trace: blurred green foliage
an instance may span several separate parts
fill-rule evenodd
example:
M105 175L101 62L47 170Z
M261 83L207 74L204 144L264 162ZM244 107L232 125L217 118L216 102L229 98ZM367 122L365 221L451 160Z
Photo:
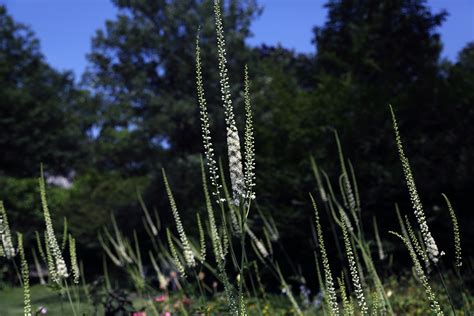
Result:
M392 277L387 280L384 286L389 294L395 315L430 315L432 312L424 297L425 295L424 290L414 278L408 275L404 275L400 277ZM284 294L279 293L277 294L268 294L264 305L262 306L264 300L257 301L253 298L249 298L248 307L249 315L259 315L260 310L266 311L267 315L294 315L291 305ZM37 310L41 305L47 308L49 314L56 315L64 314L68 307L64 302L59 302L57 293L43 286L38 285L32 287L32 296L34 299L32 303L33 310ZM22 288L6 288L1 291L2 297L0 304L3 315L7 316L20 314L23 310L22 295ZM211 314L219 314L226 313L228 309L227 302L223 296L215 296L205 301L206 311ZM321 303L321 298L314 298L305 309L304 315L316 315L322 312ZM434 286L437 293L441 293L438 298L442 306L449 306L447 295L446 297L440 284ZM134 296L130 296L134 306L136 309L147 307L146 302L139 298ZM190 296L191 309L196 308L203 303L200 299L201 298ZM182 299L181 294L173 293L169 301L177 302ZM89 311L91 307L84 304L79 307ZM454 278L448 278L449 283L448 286L453 286ZM102 310L102 306L99 305L97 315L103 314ZM464 310L455 310L458 314L463 315Z
M59 72L48 65L40 51L40 46L31 29L22 24L15 22L7 12L5 6L0 6L0 128L0 146L2 153L0 158L1 174L16 177L30 177L37 174L40 162L44 162L50 171L65 173L73 169L80 169L81 161L90 154L87 146L91 143L87 133L96 119L95 112L97 101L89 92L77 87L71 72Z

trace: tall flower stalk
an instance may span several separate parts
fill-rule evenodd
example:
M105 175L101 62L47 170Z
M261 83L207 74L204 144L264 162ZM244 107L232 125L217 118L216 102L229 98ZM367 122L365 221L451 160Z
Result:
M204 91L203 82L202 71L201 52L199 42L199 32L196 37L196 82L199 106L200 108L200 115L202 134L204 148L206 160L206 164L208 168L210 180L214 190L212 193L216 198L218 203L222 203L226 200L221 197L221 191L222 186L219 180L219 171L215 157L210 128L209 118L207 106L207 102Z
M349 265L349 268L353 285L354 287L357 300L362 315L368 315L368 308L361 282L359 271L350 239L348 230L347 226L348 218L345 214L343 210L340 210L341 216L341 225L346 253Z
M185 269L183 265L182 265L177 251L174 244L169 228L167 228L166 231L168 243L169 249L170 247L170 252L173 259L175 265L179 272L181 276L185 276Z
M390 109L392 117L392 120L396 143L403 170L409 193L413 209L421 231L423 239L427 249L427 253L431 261L435 263L439 261L440 252L436 243L430 232L426 218L420 198L418 194L414 179L408 159L405 154L403 147L395 114L391 105L390 104Z
M245 127L244 148L245 154L244 175L246 191L246 199L255 199L256 195L254 190L255 182L255 148L254 144L253 121L253 117L251 104L250 91L250 87L251 83L249 78L248 67L249 66L245 65L244 78L244 93L245 115Z
M200 111L202 135L206 158L206 162L209 169L210 177L219 204L221 208L223 224L222 231L222 237L218 236L219 244L213 240L213 248L219 251L217 258L220 272L224 278L224 284L230 305L231 314L246 315L245 296L243 290L243 273L246 265L245 246L245 232L248 228L246 223L248 214L250 210L250 201L256 197L253 188L255 184L255 161L252 113L250 101L250 83L247 66L245 69L245 82L244 97L246 120L244 144L245 148L245 169L243 164L240 140L235 118L231 96L225 46L224 30L220 0L214 0L214 9L221 96L225 116L229 170L232 192L232 197L230 197L225 187L224 176L221 169L222 187L218 183L218 169L215 161L213 147L211 139L207 103L204 93L202 74L201 55L199 44L199 33L196 42L196 81ZM238 301L233 299L229 284L225 281L226 277L224 266L224 259L227 251L227 247L231 248L233 261L238 269L241 278L238 282ZM228 238L224 201L229 201L231 223L235 234L240 236L241 252L241 262L238 266L233 250L232 245ZM262 242L253 235L254 243L265 258L269 254ZM225 199L220 198L220 188L223 188Z
M375 237L377 247L378 251L378 255L380 260L384 260L386 257L380 237L378 227L377 221L375 215L373 218L373 222Z
M352 303L349 299L347 295L345 286L344 282L344 278L343 276L337 278L342 302L343 310L343 314L347 316L353 316L354 314L354 308Z
M460 234L460 230L457 218L454 210L448 198L445 194L441 194L445 200L448 207L451 219L453 226L454 237L455 257L455 266L459 269L462 265L461 242Z
M215 22L217 38L217 46L219 70L221 92L221 96L225 112L225 116L227 133L227 144L229 163L229 169L233 194L233 202L235 205L239 205L241 199L245 198L245 183L243 171L240 140L235 120L234 110L232 104L226 54L225 42L221 8L221 4L220 0L215 0L214 4Z
M183 251L185 262L188 267L192 267L196 266L195 256L190 246L188 239L184 230L180 216L167 178L164 169L162 169L163 178L173 216L174 217L181 244L182 244Z
M10 229L7 214L4 206L3 201L0 201L0 256L5 256L8 260L14 258L16 254L16 249L14 248Z
M24 299L24 316L32 316L31 299L29 279L29 269L27 261L25 255L23 243L23 236L21 233L17 233L18 245L18 249L20 257L21 265L21 270L22 280Z
M201 262L205 262L206 256L206 245L204 229L202 223L201 218L199 213L196 214L197 218L197 222L199 234L200 254L200 260Z
M201 159L201 163L202 183L204 191L205 201L208 214L208 219L211 237L211 241L214 254L216 258L217 263L218 263L225 258L223 253L222 244L217 226L214 212L211 201L207 184L206 175L204 165L202 158Z
M80 278L80 271L78 263L76 247L76 242L72 235L69 235L69 251L71 264L71 268L73 277L73 281L75 284L79 284Z
M414 265L416 273L424 288L428 298L430 301L430 306L434 314L439 316L444 315L444 313L441 308L434 292L429 284L428 279L422 268L420 261L419 261L415 250L410 242L405 238L399 234L391 231L390 233L396 236L402 240L404 244L407 248Z
M262 241L256 237L256 236L251 229L247 227L246 231L254 243L259 255L260 255L264 258L268 257L270 254L269 252Z
M215 259L216 261L219 275L223 283L225 292L226 298L229 304L229 310L232 315L239 315L239 309L236 298L235 299L234 289L230 282L226 272L225 263L225 240L221 240L217 226L209 192L207 183L205 170L203 162L201 158L201 165L202 181L207 211L211 237L211 241Z
M314 209L315 217L315 223L318 241L320 248L321 255L324 272L326 290L328 298L328 302L330 306L332 315L339 315L339 308L337 300L336 292L332 275L328 258L326 250L321 226L320 221L318 209L315 201L312 195L310 193L310 197Z
M346 203L346 207L351 210L352 213L356 220L358 219L355 212L360 210L350 181L349 174L347 170L341 145L337 131L334 131L336 142L337 144L338 152L342 174L342 179L341 177L342 182L343 196Z
M412 247L419 256L423 259L427 273L431 272L429 258L426 252L422 246L423 244L419 242L419 241L413 228L408 218L408 216L405 216L406 229L407 229L409 239L407 239L410 243Z
M55 282L60 282L60 280L68 277L68 272L66 264L61 252L60 248L55 235L52 221L47 201L46 194L46 188L44 178L43 169L41 166L41 175L39 179L39 183L41 200L43 211L44 218L46 226L46 233L47 239L46 246L50 252L52 261L50 266L48 267L52 268L54 267L55 271L49 271L51 276L54 276Z

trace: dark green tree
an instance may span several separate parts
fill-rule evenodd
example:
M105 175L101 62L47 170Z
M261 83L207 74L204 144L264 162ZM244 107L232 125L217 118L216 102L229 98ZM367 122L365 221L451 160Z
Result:
M97 31L92 41L92 49L88 56L89 65L82 81L104 99L99 111L99 122L96 126L97 135L94 146L94 165L100 174L112 173L117 181L108 181L103 177L96 177L108 190L94 190L98 200L109 200L115 184L119 190L128 183L142 183L140 190L147 204L160 210L164 223L171 219L161 172L162 166L166 169L174 195L183 213L184 220L194 224L194 216L186 216L187 212L195 212L198 206L202 206L202 187L194 181L200 177L199 156L203 152L195 78L195 45L197 33L200 27L201 49L203 53L204 75L208 102L213 119L212 126L216 143L225 145L225 126L220 95L213 8L214 0L181 0L171 1L159 0L147 1L112 0L118 11L116 18L106 22L104 29ZM231 81L234 97L238 97L249 52L244 40L250 36L249 26L260 10L254 0L224 1L223 10ZM140 207L130 208L130 203L115 203L113 210L125 229L142 225ZM226 160L225 150L219 150ZM84 187L83 194L90 192ZM82 207L83 212L87 212L87 207ZM129 216L136 211L137 216Z
M333 125L339 129L344 128L348 133L360 150L365 147L364 151L373 153L372 146L386 142L390 132L387 117L387 104L392 103L398 111L410 110L412 120L418 120L421 113L434 109L433 105L434 89L439 73L440 54L442 47L437 29L447 17L447 12L433 13L424 0L393 0L375 1L330 0L326 5L328 12L328 19L323 26L314 28L314 40L317 52L316 60L317 82L322 83L336 79L350 83L351 89L347 90L351 101L343 105L333 105L344 113ZM330 109L330 103L325 106Z
M452 201L456 201L458 205L459 221L463 227L471 227L474 223L471 213L471 189L474 185L474 167L472 163L474 159L474 143L470 140L474 132L474 83L474 42L470 42L460 51L456 63L444 62L442 70L441 81L437 88L439 91L436 101L442 109L428 119L426 123L435 137L426 142L431 145L426 154L432 155L434 163L425 167L431 175L436 174L436 183L449 196ZM472 254L474 235L472 230L464 228L463 231L467 255ZM450 232L449 221L443 221L439 224L444 231ZM438 196L435 197L438 203L442 203ZM427 184L433 182L428 180ZM426 178L429 179L429 173Z
M472 155L472 142L466 142L467 135L471 130L466 121L472 118L472 68L472 47L468 46L461 53L457 62L453 64L440 59L442 45L437 30L448 16L446 12L433 13L424 0L395 0L373 1L331 0L327 3L328 19L324 25L314 29L314 41L317 49L315 78L318 89L315 93L315 111L326 124L339 130L346 153L352 159L359 177L363 206L368 211L392 211L394 202L400 202L404 206L409 207L400 167L393 142L393 132L389 118L388 104L392 104L396 110L403 138L425 206L429 211L429 219L440 236L449 229L442 224L448 222L439 193L450 191L461 215L469 208L470 202L462 195L456 193L467 187L472 187L472 169L468 161ZM319 143L331 157L336 153L327 140L323 139ZM388 228L395 218L390 215L378 224Z
M34 231L42 231L44 224L39 195L37 178L40 170L40 163L44 164L46 175L75 176L72 188L66 189L50 185L48 189L49 204L57 227L61 227L64 216L83 212L77 205L84 205L77 197L84 191L93 192L105 189L96 189L97 182L87 182L87 178L77 181L90 166L92 142L91 130L96 118L96 110L100 100L91 96L90 92L77 87L71 72L59 72L47 64L40 50L40 45L32 30L26 26L15 21L8 13L5 6L0 5L0 179L0 198L5 204L13 230L22 231L25 235L25 242L29 242L31 236ZM88 217L84 216L71 225L75 234L80 227L87 227ZM89 235L96 235L94 227L88 230ZM108 218L107 214L101 217L104 222Z
M71 72L58 72L48 65L40 51L40 46L32 31L24 25L14 21L4 6L0 6L0 152L0 174L16 177L29 177L38 175L40 162L45 164L50 173L66 173L79 167L81 159L86 155L87 133L93 121L94 109L94 102L90 102L89 94L76 88Z
M113 0L119 12L115 20L107 21L104 30L98 30L92 42L92 51L88 56L90 64L84 78L86 83L104 96L106 101L101 109L101 117L97 142L97 163L101 169L115 169L128 174L144 174L156 169L163 162L184 158L189 154L201 152L200 127L196 97L194 59L195 39L200 26L206 73L206 82L210 83L208 94L213 105L220 105L219 97L213 13L213 0L144 1ZM224 18L231 70L231 80L237 83L241 81L246 53L245 40L250 34L249 27L252 20L259 12L254 0L238 1L225 1Z
M432 131L420 127L430 114L441 110L436 102L436 89L440 76L440 54L442 47L437 29L447 17L447 12L433 13L424 0L403 0L371 1L331 0L325 5L328 9L328 19L324 25L314 29L317 53L316 58L316 81L319 86L328 87L334 84L347 87L339 90L336 98L326 97L327 92L334 93L332 89L320 89L316 97L323 102L318 105L326 110L328 117L332 119L326 123L339 130L347 151L354 160L365 183L371 183L376 187L384 187L385 194L393 194L400 191L397 187L400 179L392 172L398 165L391 140L393 136L388 115L388 104L392 104L397 111L408 146L418 143ZM373 202L384 193L376 189L370 195ZM335 116L333 110L339 114Z
M397 94L400 88L421 80L427 76L432 76L437 73L439 56L442 46L436 28L440 26L447 16L447 12L433 13L427 5L425 0L389 0L384 1L368 0L364 1L342 0L330 0L325 6L328 10L328 19L323 27L314 27L317 56L318 70L322 73L338 76L350 74L356 81L371 83L377 83L378 88L385 87L384 93L389 89L393 96Z

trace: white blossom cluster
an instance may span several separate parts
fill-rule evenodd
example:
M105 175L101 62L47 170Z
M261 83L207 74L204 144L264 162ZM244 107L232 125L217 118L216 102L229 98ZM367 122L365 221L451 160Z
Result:
M337 297L334 283L327 254L326 250L323 236L322 229L320 222L319 214L316 203L312 195L310 194L311 199L315 214L315 221L316 229L322 260L324 271L326 287L327 292L328 296L328 300L331 308L331 315L339 315L339 306L337 301Z
M175 220L177 229L182 246L186 265L189 267L193 267L196 266L195 256L191 248L187 237L184 230L180 217L175 201L164 170L162 170L165 185L172 212L173 216Z
M245 117L246 117L245 124L245 129L244 146L245 154L244 175L246 191L246 199L255 199L256 195L254 191L255 181L255 150L254 146L253 123L253 118L250 97L250 83L248 71L248 66L245 64L244 83L245 86L244 91Z
M257 238L250 228L248 228L246 229L253 242L254 242L256 247L262 256L263 257L265 258L269 256L269 253L262 241Z
M460 235L460 231L458 221L456 215L452 206L448 198L445 194L442 194L447 204L452 222L454 231L454 235L455 257L455 266L459 268L462 266L461 242Z
M349 231L349 232L353 233L354 231L354 229L352 224L347 214L344 212L342 208L339 208L339 209L341 213L341 218L344 223Z
M381 239L379 234L377 222L375 216L374 217L374 229L376 242L378 251L378 255L380 260L384 260L386 257L386 255L384 251Z
M430 306L435 315L440 316L445 315L441 308L438 301L437 302L436 296L428 282L428 278L424 272L420 262L418 259L416 252L409 240L405 238L399 234L395 232L390 231L390 233L400 238L408 249L410 256L413 262L416 273L424 288L430 302Z
M183 265L182 265L177 251L174 245L174 242L173 242L170 230L167 227L166 231L167 235L168 243L170 250L172 256L176 267L181 276L185 276L185 269Z
M39 180L40 192L41 200L43 211L46 227L46 246L51 254L52 258L52 263L49 268L54 268L55 271L50 270L50 275L53 276L56 282L60 282L60 280L69 276L66 264L62 254L55 235L53 226L47 202L46 195L46 191L44 179L42 171L41 176Z
M425 252L417 237L408 218L409 217L405 215L406 229L407 229L408 237L406 235L405 238L411 242L412 247L419 256L423 259L427 273L430 273L431 271L430 261L426 251Z
M215 157L213 145L210 131L209 114L208 116L207 103L204 91L202 74L201 55L199 43L199 33L196 39L196 80L198 99L200 110L200 115L203 143L205 151L206 160L206 164L208 167L210 175L211 184L214 188L213 194L216 198L218 203L226 201L221 196L220 190L222 186L219 182L219 173Z
M16 249L14 248L10 229L6 212L4 205L2 201L0 201L0 256L4 256L5 258L10 259L14 258L16 254Z
M345 247L346 255L348 260L349 266L352 282L354 286L356 297L362 315L368 315L368 306L364 294L357 265L353 251L347 227L347 221L343 219L347 217L342 210L340 210L341 214L341 219L344 243Z
M150 251L150 257L152 265L154 269L157 274L158 284L159 282L159 287L161 290L165 290L168 288L169 282L169 278L166 278L159 267L154 257Z
M243 164L240 139L236 123L232 101L227 64L223 23L222 19L221 4L220 0L214 0L215 23L217 38L217 46L221 96L223 104L225 116L227 140L227 145L232 193L232 204L239 205L242 199L250 200L255 198L254 185L255 187L255 158L252 113L250 101L250 82L248 76L248 69L246 65L245 70L245 82L244 99L246 116L246 120L244 140L244 147L245 161ZM202 74L201 53L199 45L199 33L196 40L196 81L202 133L207 165L209 170L211 183L214 188L213 193L216 197L218 203L226 201L220 196L222 186L219 182L218 168L214 156L214 150L212 142L207 104L204 92Z
M418 194L413 176L408 159L405 155L396 119L392 107L390 107L397 146L405 178L409 192L410 198L415 215L419 225L426 248L427 253L429 257L434 263L438 262L440 254L436 243L430 232L420 198Z
M25 256L23 244L23 237L21 233L17 233L18 245L19 255L20 253L21 270L24 299L24 316L32 316L31 297L30 289L29 274L29 270L28 263Z
M69 236L69 249L71 264L71 268L73 277L73 281L75 284L79 284L80 272L77 256L76 247L76 242L74 238L70 235Z
M227 139L230 175L233 194L233 201L235 205L239 205L242 198L245 198L245 183L242 163L241 146L235 119L231 97L225 45L224 33L221 9L219 0L215 0L214 5L215 21L217 37L217 44L219 71L222 100L225 112L225 116L227 132Z

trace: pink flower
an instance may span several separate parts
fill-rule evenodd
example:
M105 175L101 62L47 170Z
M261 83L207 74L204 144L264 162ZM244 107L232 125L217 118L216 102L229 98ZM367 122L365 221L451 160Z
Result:
M154 301L157 302L162 302L166 301L168 297L166 296L168 295L163 295L165 294L161 295L160 295L154 298Z
M171 316L171 313L167 311L168 312L165 312L161 315L164 316Z
M146 316L146 313L142 311L134 311L136 312L132 312L132 316Z

